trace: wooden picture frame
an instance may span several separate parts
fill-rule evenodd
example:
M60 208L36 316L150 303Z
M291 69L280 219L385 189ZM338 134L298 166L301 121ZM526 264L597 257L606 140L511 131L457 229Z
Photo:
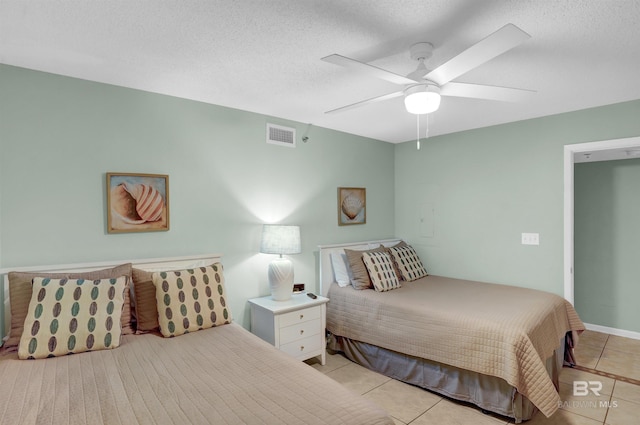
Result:
M338 187L338 224L341 226L347 225L362 224L366 224L366 188L342 187Z
M169 214L169 176L157 174L123 173L108 172L106 176L107 194L107 233L118 233L168 231L170 227Z

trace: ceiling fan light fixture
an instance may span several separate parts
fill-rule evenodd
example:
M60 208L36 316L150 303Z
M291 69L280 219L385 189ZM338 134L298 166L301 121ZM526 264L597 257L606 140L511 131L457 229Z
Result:
M441 99L439 87L431 84L419 84L410 87L405 90L405 99L404 99L406 110L410 113L418 115L428 114L434 112L439 108Z

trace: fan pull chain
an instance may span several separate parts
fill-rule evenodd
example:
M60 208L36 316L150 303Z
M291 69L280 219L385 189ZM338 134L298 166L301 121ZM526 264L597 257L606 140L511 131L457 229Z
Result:
M429 114L427 114L427 121L426 130L425 139L428 139L429 137Z
M419 136L420 132L419 119L420 115L418 114L416 114L417 130L417 150L420 150L420 141Z
M417 150L420 150L421 145L419 136L420 132L420 124L419 119L420 115L416 114L417 130L417 138L416 142ZM425 139L429 139L429 114L426 114L426 121L427 119L426 128Z

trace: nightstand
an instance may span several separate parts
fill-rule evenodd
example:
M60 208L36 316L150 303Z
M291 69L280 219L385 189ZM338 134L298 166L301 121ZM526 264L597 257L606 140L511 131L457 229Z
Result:
M313 357L320 356L322 365L326 364L326 340L325 336L326 318L326 304L330 299L320 296L313 300L304 293L299 294L293 294L291 299L284 301L275 301L269 296L249 300L251 308L251 332L273 345L280 350L287 353L300 360L305 360Z

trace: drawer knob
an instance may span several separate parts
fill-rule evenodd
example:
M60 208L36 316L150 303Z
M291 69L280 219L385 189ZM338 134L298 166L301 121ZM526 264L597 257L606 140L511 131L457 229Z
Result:
M304 330L300 330L300 334L301 336L304 332Z
M300 314L300 319L303 319L304 315L302 314Z
M301 346L300 349L300 351L304 351L304 346Z

